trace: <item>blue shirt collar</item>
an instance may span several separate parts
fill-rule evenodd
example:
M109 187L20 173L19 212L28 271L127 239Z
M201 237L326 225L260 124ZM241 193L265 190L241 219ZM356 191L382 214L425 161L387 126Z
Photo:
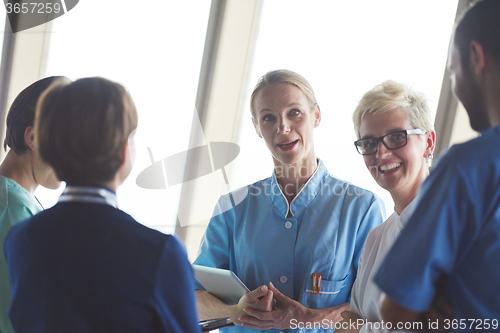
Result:
M328 175L328 170L322 161L318 158L318 167L311 177L304 185L296 196L292 201L290 210L293 216L296 216L302 212L316 197L320 191L325 179ZM273 174L270 180L270 197L273 204L282 216L286 217L288 210L288 203L277 181L275 172L273 170Z
M479 136L491 135L498 134L496 135L500 134L500 126L496 126L498 127L492 127L485 130L479 133Z

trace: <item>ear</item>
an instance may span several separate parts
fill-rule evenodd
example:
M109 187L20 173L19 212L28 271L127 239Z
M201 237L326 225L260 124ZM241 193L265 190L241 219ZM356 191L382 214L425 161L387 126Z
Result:
M320 124L321 120L321 111L319 105L316 104L314 112L314 126L315 128Z
M433 154L435 147L436 138L436 134L434 130L432 131L427 133L426 138L426 148L424 157L426 157Z
M476 75L480 75L483 71L485 67L485 56L483 48L479 42L472 40L470 43L470 62L471 68Z
M32 126L28 126L25 130L24 135L24 139L27 146L33 151L35 150L35 146L34 141L35 137L34 136L34 127Z
M129 157L128 145L128 141L126 141L124 146L122 150L121 156L122 158L120 166L123 166Z
M255 122L255 120L252 115L252 122L256 131L257 135L261 138L262 138L262 135L258 126Z

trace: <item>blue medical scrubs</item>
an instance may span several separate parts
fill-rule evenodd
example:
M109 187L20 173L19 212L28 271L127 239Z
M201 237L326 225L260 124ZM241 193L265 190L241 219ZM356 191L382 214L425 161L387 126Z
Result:
M7 310L10 305L11 301L9 278L7 264L5 260L4 247L4 241L12 226L34 215L42 210L42 208L33 195L15 181L6 177L0 176L0 333L14 333Z
M436 291L435 284L440 276L445 276L444 288L445 296L454 308L455 319L444 323L452 332L493 331L497 332L500 328L500 298L497 293L500 288L500 166L500 128L493 128L482 133L481 137L462 144L453 146L438 162L428 178L422 186L413 215L392 248L374 279L381 289L400 305L415 311L425 311L430 307Z
M320 161L316 171L292 202L290 210L293 216L287 218L288 204L278 185L275 175L221 197L202 240L195 264L227 269L231 270L252 290L271 281L284 294L310 308L317 309L336 306L349 301L351 288L356 276L358 259L365 239L370 230L384 221L384 206L381 200L370 192L334 177L329 174L324 164ZM320 294L312 294L312 273L321 274L322 282ZM256 332L251 329L237 326L220 330L224 332ZM197 289L203 289L202 285L197 284Z

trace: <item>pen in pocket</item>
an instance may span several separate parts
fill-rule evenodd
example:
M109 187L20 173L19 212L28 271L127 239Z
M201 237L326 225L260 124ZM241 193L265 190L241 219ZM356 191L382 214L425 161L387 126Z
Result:
M318 294L320 293L321 285L321 280L322 278L320 273L316 274L317 273L313 273L311 277L312 281L312 291L313 295L314 293Z
M319 294L320 292L321 286L321 282L322 278L320 273L318 273L317 277L317 281L316 286L317 284L316 294Z

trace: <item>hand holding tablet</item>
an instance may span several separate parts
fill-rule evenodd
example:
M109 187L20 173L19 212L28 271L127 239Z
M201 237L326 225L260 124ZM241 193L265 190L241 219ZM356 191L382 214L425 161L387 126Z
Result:
M223 269L216 268L197 265L192 265L194 272L195 279L210 293L224 302L229 305L237 304L240 299L245 293L249 292L249 290L245 285L232 271Z

